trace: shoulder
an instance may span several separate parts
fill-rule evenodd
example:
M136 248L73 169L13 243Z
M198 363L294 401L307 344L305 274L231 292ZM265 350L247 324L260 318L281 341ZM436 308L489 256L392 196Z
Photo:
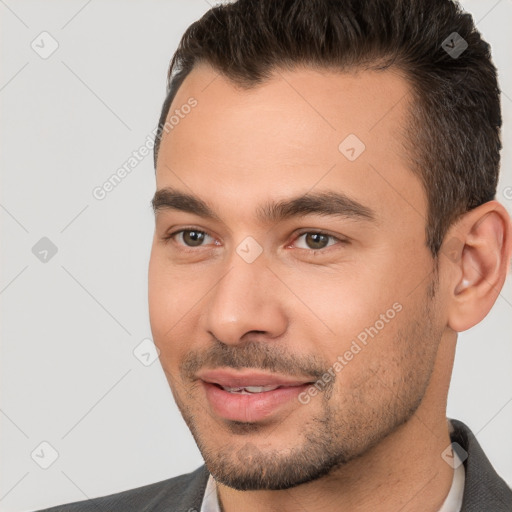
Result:
M93 499L65 504L42 510L37 512L96 512L104 510L111 512L132 512L144 510L144 512L167 512L171 510L175 512L199 512L209 474L204 464L193 472L148 485Z
M462 422L452 419L453 432L451 434L452 443L456 443L465 450L463 454L465 470L465 482L462 512L478 512L482 510L491 510L495 512L508 511L512 510L512 491L506 483L497 473L481 447L472 431Z

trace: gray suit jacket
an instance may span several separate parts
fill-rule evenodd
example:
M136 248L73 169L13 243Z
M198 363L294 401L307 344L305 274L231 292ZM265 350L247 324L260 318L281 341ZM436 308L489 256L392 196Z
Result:
M204 464L193 472L152 484L103 497L50 508L39 512L199 512L209 474ZM498 475L493 468L470 429L460 421L452 420L454 431L451 435L452 442L456 442L468 452L468 457L464 463L466 478L463 499L462 512L512 512L512 491Z

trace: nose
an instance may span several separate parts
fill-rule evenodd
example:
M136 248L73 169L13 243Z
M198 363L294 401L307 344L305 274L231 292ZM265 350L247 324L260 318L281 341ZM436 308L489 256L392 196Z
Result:
M285 307L283 292L276 277L268 267L266 261L262 256L252 263L247 263L235 253L222 276L209 294L202 317L204 328L219 340L226 344L239 344L246 333L256 332L270 338L278 337L286 331L288 323Z

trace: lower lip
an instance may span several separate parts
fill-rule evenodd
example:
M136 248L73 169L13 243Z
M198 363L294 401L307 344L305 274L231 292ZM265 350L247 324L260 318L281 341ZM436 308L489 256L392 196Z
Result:
M249 394L231 393L226 391L214 384L202 381L206 394L207 399L211 406L215 414L225 419L246 422L255 422L263 420L274 413L285 404L295 399L299 404L298 395L309 387L311 383L298 386L281 387L274 390L259 393Z

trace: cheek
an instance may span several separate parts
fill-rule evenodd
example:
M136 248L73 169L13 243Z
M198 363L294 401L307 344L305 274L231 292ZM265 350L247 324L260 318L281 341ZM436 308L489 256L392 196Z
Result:
M150 321L155 344L162 350L166 339L173 336L175 328L180 318L184 316L186 304L188 300L189 294L184 290L177 274L170 271L170 267L159 253L152 253L149 266L148 279L148 301Z
M365 380L377 383L374 372L392 381L395 377L400 380L400 362L410 359L421 360L417 347L412 346L414 333L404 336L411 322L416 324L418 332L426 327L418 317L423 288L419 286L417 294L412 294L406 278L397 268L397 259L391 255L387 258L381 257L373 261L359 262L347 269L334 268L327 271L307 272L297 276L297 294L321 322L317 322L318 329L309 331L312 341L309 349L313 352L321 350L323 359L329 362L331 372L336 374L341 387L355 389L365 385ZM295 320L304 327L306 319L295 312Z
M398 282L391 282L388 275L393 274L396 281L396 273L382 264L372 266L367 263L356 263L348 266L329 269L312 269L307 272L302 272L288 278L294 282L293 290L303 302L327 327L325 331L328 337L335 344L348 338L356 337L359 333L372 326L379 320L381 314L385 315L402 296ZM391 310L389 316L394 317L395 310Z
M170 355L175 356L186 352L193 332L197 327L197 317L203 304L202 300L205 296L209 287L206 281L206 272L196 271L190 271L183 267L177 267L170 265L165 256L155 251L151 256L148 274L148 301L150 322L154 342L159 349L164 360Z
M344 354L343 369L340 376L341 388L365 390L371 395L380 400L393 402L395 396L401 396L406 403L405 396L420 396L433 366L440 335L435 326L436 320L427 309L424 297L409 297L408 301L396 302L389 308L370 320L366 326L350 341L350 346Z
M165 317L171 295L167 291L170 283L165 274L165 268L161 261L161 258L157 255L153 249L149 263L148 276L148 301L150 320L154 335L160 330L162 321Z
M197 283L199 275L191 276L185 269L173 266L169 262L165 256L157 251L152 253L149 265L148 280L148 295L150 315L152 320L159 324L162 322L171 325L184 315L188 308L190 309L189 303L194 299L195 294L194 289L197 288Z

